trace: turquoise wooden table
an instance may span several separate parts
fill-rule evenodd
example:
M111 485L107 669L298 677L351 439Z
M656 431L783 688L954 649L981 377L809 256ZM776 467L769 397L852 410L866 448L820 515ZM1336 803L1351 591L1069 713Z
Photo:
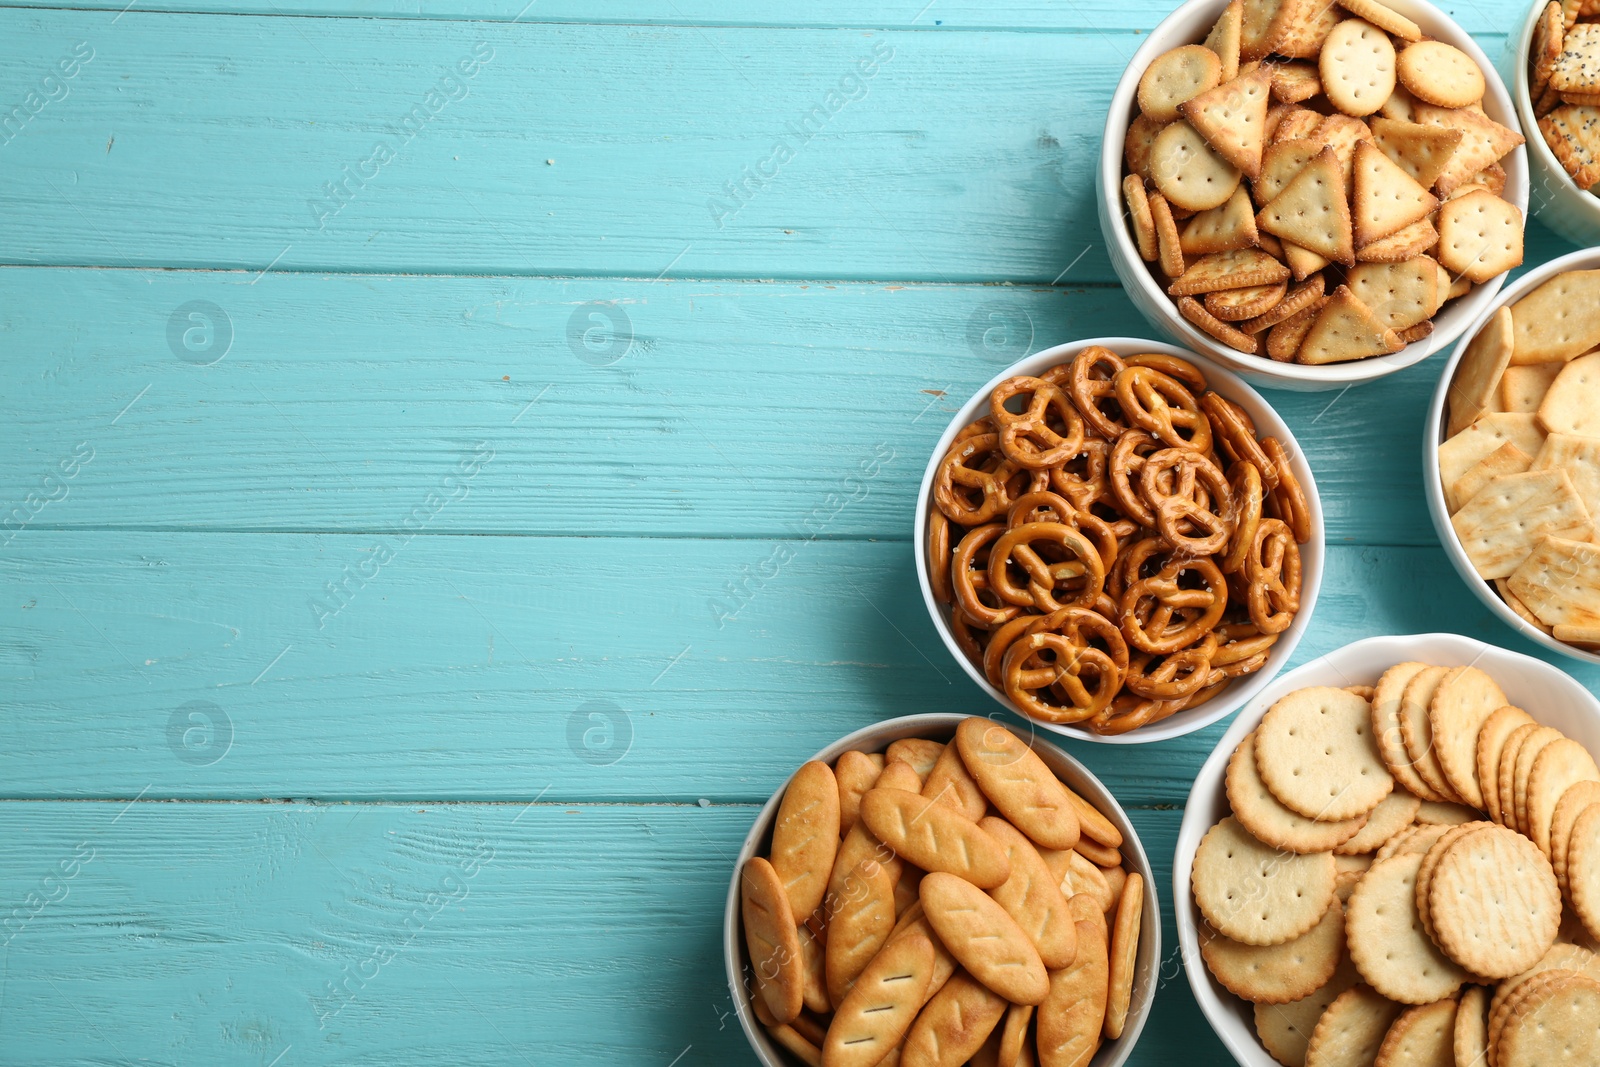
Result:
M916 592L909 534L916 481L952 410L1003 365L1035 348L1087 335L1148 333L1114 280L1095 225L1091 173L1108 96L1161 0L961 0L783 5L711 0L75 0L71 6L4 0L0 16L0 840L0 1064L714 1064L751 1062L721 971L720 915L732 857L758 807L801 759L847 730L907 712L989 710L936 639ZM1299 661L1369 634L1449 629L1531 651L1477 605L1439 550L1419 493L1420 424L1442 357L1345 394L1273 395L1307 449L1329 514L1327 580ZM1163 882L1189 782L1224 724L1177 742L1123 749L1070 745L1130 807ZM1136 1063L1226 1063L1171 956ZM1449 7L1495 56L1521 3L1484 0ZM1566 250L1535 225L1530 261Z

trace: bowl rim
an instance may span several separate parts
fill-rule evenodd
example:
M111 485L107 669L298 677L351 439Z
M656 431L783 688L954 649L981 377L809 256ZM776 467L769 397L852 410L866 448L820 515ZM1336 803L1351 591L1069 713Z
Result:
M1542 170L1548 171L1568 190L1582 197L1582 210L1591 217L1592 222L1600 223L1600 197L1577 186L1571 175L1555 156L1539 127L1533 108L1528 70L1529 53L1534 30L1548 0L1533 0L1519 32L1514 39L1514 49L1509 57L1513 65L1511 90L1512 98L1530 155L1537 158Z
M1050 738L1017 731L1013 723L999 723L1024 740L1071 789L1102 812L1125 837L1121 851L1125 868L1140 873L1145 884L1134 992L1121 1038L1103 1044L1089 1067L1119 1067L1129 1058L1141 1035L1156 999L1161 960L1162 916L1154 871L1137 828L1114 795L1088 767ZM792 1067L797 1062L779 1050L755 1018L743 986L743 935L739 901L739 878L745 864L767 838L777 809L798 765L761 808L747 832L731 872L723 917L724 963L729 992L749 1045L766 1067ZM972 715L943 712L899 716L857 729L827 745L808 758L832 764L840 754L853 748L875 753L900 738L952 736L957 726Z
M1600 655L1556 640L1517 615L1495 592L1491 583L1478 576L1455 534L1443 494L1442 480L1438 466L1438 451L1444 429L1443 412L1449 389L1466 349L1492 315L1565 270L1600 268L1600 246L1572 252L1536 267L1513 281L1464 333L1445 364L1425 418L1423 440L1423 471L1425 494L1432 521L1442 546L1459 576L1492 613L1515 632L1533 642L1581 662L1600 665Z
M1460 634L1436 632L1405 635L1374 636L1351 642L1281 674L1227 729L1197 773L1186 802L1174 848L1172 886L1176 932L1188 982L1204 1017L1229 1051L1242 1065L1279 1067L1252 1033L1239 1033L1234 1012L1205 966L1198 947L1199 922L1190 884L1194 853L1204 832L1211 827L1202 811L1220 796L1225 804L1224 777L1227 763L1241 739L1258 724L1273 702L1292 690L1316 683L1302 680L1330 668L1340 673L1364 660L1387 667L1418 657L1414 652L1423 645L1435 650L1420 658L1450 659L1463 664L1509 659L1548 679L1555 691L1564 693L1574 704L1600 723L1600 700L1558 666L1532 656Z
M1285 363L1231 349L1185 320L1170 297L1157 286L1122 219L1121 176L1127 128L1125 118L1136 95L1138 81L1157 54L1171 47L1163 38L1162 29L1174 21L1208 9L1220 15L1229 0L1185 0L1152 29L1130 60L1116 87L1109 105L1096 174L1103 236L1130 266L1135 284L1161 308L1157 327L1179 337L1205 355L1245 372L1321 388L1364 383L1406 369L1454 343L1461 333L1442 330L1393 354L1319 366ZM1395 10L1424 26L1424 31L1466 52L1479 66L1485 77L1485 111L1516 132L1523 133L1521 113L1498 71L1473 38L1455 20L1427 0L1387 0ZM1507 198L1521 211L1526 235L1531 177L1524 144L1507 153ZM1467 294L1468 309L1491 302L1507 278L1504 271ZM1470 324L1471 314L1459 321Z
M925 607L948 652L974 682L990 697L1030 727L1071 738L1105 744L1146 744L1177 737L1205 728L1239 708L1286 666L1311 621L1324 575L1326 556L1324 515L1313 472L1295 435L1277 410L1237 372L1181 346L1139 338L1111 336L1065 342L1034 352L997 373L956 410L931 452L917 495L912 544L916 569ZM1268 431L1282 442L1306 497L1312 525L1312 538L1300 548L1302 567L1301 607L1292 624L1273 647L1267 664L1258 672L1237 680L1211 701L1177 713L1160 722L1119 735L1101 735L1075 724L1045 723L1026 716L968 658L955 641L939 601L935 599L929 578L925 545L934 476L956 433L975 417L972 413L984 404L995 387L1008 378L1064 361L1067 357L1093 345L1119 353L1146 352L1174 356L1194 362L1212 384L1225 384L1225 396L1251 407L1259 429L1265 420L1256 411L1270 416Z

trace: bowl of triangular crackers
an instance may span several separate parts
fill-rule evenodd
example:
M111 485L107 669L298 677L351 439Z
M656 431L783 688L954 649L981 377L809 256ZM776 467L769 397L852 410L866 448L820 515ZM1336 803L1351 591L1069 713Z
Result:
M1448 556L1469 587L1501 620L1532 641L1577 659L1600 664L1600 250L1590 249L1556 259L1518 278L1468 330L1446 367L1429 412L1424 441L1424 478L1431 515Z
M1528 154L1533 183L1532 213L1552 229L1580 245L1600 244L1600 113L1600 22L1592 5L1539 0L1531 5L1520 34L1510 36L1506 58L1519 117L1530 138Z
M1450 346L1493 300L1508 270L1522 263L1529 171L1515 108L1503 82L1469 35L1426 0L1188 0L1155 29L1132 59L1111 101L1097 176L1100 221L1115 270L1134 302L1158 330L1262 385L1303 390L1339 388L1380 378Z

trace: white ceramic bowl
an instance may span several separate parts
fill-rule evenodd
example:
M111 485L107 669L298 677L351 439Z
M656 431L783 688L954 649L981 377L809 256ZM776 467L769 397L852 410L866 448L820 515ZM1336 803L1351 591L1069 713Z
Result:
M1500 597L1492 584L1479 577L1453 529L1444 496L1438 461L1438 448L1444 437L1445 421L1444 412L1449 386L1470 341L1500 306L1512 304L1555 275L1565 271L1600 268L1600 249L1586 249L1551 261L1525 274L1501 293L1499 299L1487 306L1461 338L1444 369L1428 412L1423 439L1423 476L1430 516L1447 555L1464 582L1499 619L1528 639L1567 656L1589 663L1600 664L1600 656L1557 640L1518 616Z
M1235 710L1284 668L1310 622L1322 579L1325 553L1323 513L1311 469L1289 427L1265 399L1236 374L1187 349L1136 338L1109 337L1070 342L1030 355L995 376L961 407L934 448L919 491L913 537L918 577L925 604L935 627L949 651L974 682L1000 704L1040 729L1074 738L1108 744L1140 744L1177 737L1205 727ZM927 524L936 469L958 431L988 411L990 393L1003 380L1018 375L1034 375L1065 361L1084 348L1099 345L1121 355L1160 353L1189 360L1203 372L1212 388L1247 411L1262 437L1273 436L1282 443L1308 502L1312 527L1312 538L1300 548L1302 564L1301 610L1273 647L1264 669L1236 680L1213 699L1174 714L1164 720L1118 735L1102 735L1075 724L1054 724L1029 719L962 651L949 625L948 607L936 599L929 581L926 550Z
M1547 0L1537 0L1530 7L1519 32L1508 36L1503 61L1521 128L1528 140L1527 153L1530 176L1532 212L1543 224L1577 244L1584 246L1600 244L1600 198L1578 187L1550 149L1538 126L1529 87L1528 57L1534 29Z
M1096 176L1099 221L1114 269L1136 307L1161 334L1232 369L1256 385L1302 391L1326 390L1371 381L1408 367L1451 344L1493 298L1504 277L1497 277L1451 303L1435 318L1433 334L1393 355L1319 366L1276 362L1264 356L1250 356L1223 345L1184 319L1140 256L1125 218L1121 187L1125 134L1137 112L1136 95L1139 78L1156 56L1180 45L1200 42L1226 7L1228 0L1188 0L1158 25L1133 56L1111 99ZM1426 0L1386 0L1389 6L1419 24L1425 33L1467 52L1483 70L1487 84L1483 108L1491 118L1513 129L1522 129L1511 98L1490 61L1467 33ZM1504 196L1526 215L1529 192L1528 166L1523 148L1517 148L1502 161L1508 175Z
M1128 1014L1122 1037L1104 1044L1087 1067L1118 1067L1127 1061L1145 1025L1155 997L1161 953L1161 913L1152 870L1138 834L1122 808L1101 782L1079 762L1051 742L1006 724L1024 738L1059 779L1105 815L1124 837L1121 851L1125 870L1141 874L1145 887L1139 945ZM800 1061L775 1044L754 1016L752 1005L753 979L744 946L739 893L739 875L748 859L769 849L772 824L787 781L760 811L741 848L731 877L725 909L724 956L730 991L748 1041L765 1067L800 1067ZM930 713L894 718L849 734L809 758L832 764L844 751L882 752L894 740L915 737L948 742L966 716L952 713Z
M1173 867L1175 915L1181 953L1190 984L1204 1015L1242 1067L1278 1067L1256 1038L1251 1005L1230 993L1211 976L1200 955L1198 936L1199 913L1192 899L1190 880L1194 854L1206 831L1229 812L1224 789L1225 766L1240 741L1257 726L1272 704L1291 691L1310 686L1372 685L1388 667L1409 660L1443 666L1476 665L1491 675L1515 705L1527 709L1539 722L1555 727L1600 755L1600 701L1564 672L1539 660L1454 634L1420 635L1370 638L1350 644L1282 675L1253 699L1224 735L1200 770L1187 802L1177 841Z

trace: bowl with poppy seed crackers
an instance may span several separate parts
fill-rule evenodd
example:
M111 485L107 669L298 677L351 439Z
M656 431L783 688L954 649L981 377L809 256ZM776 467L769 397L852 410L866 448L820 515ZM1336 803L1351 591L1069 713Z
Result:
M1507 270L1521 263L1529 176L1515 107L1488 59L1461 28L1424 0L1355 0L1336 6L1297 0L1189 0L1159 25L1136 53L1111 100L1097 177L1098 213L1114 267L1134 303L1161 332L1260 384L1302 390L1341 388L1394 373L1449 345L1493 297Z
M1541 0L1531 5L1519 32L1508 37L1505 61L1518 115L1529 139L1527 151L1532 183L1531 213L1553 230L1581 246L1600 243L1600 149L1600 25L1589 5L1553 3Z
M1022 727L957 714L923 714L889 720L840 738L801 765L758 814L736 861L724 915L724 951L730 992L750 1045L765 1067L872 1067L880 1063L1036 1063L1049 1067L1120 1067L1133 1052L1154 1000L1160 956L1160 911L1149 861L1126 814L1096 777L1064 751Z

